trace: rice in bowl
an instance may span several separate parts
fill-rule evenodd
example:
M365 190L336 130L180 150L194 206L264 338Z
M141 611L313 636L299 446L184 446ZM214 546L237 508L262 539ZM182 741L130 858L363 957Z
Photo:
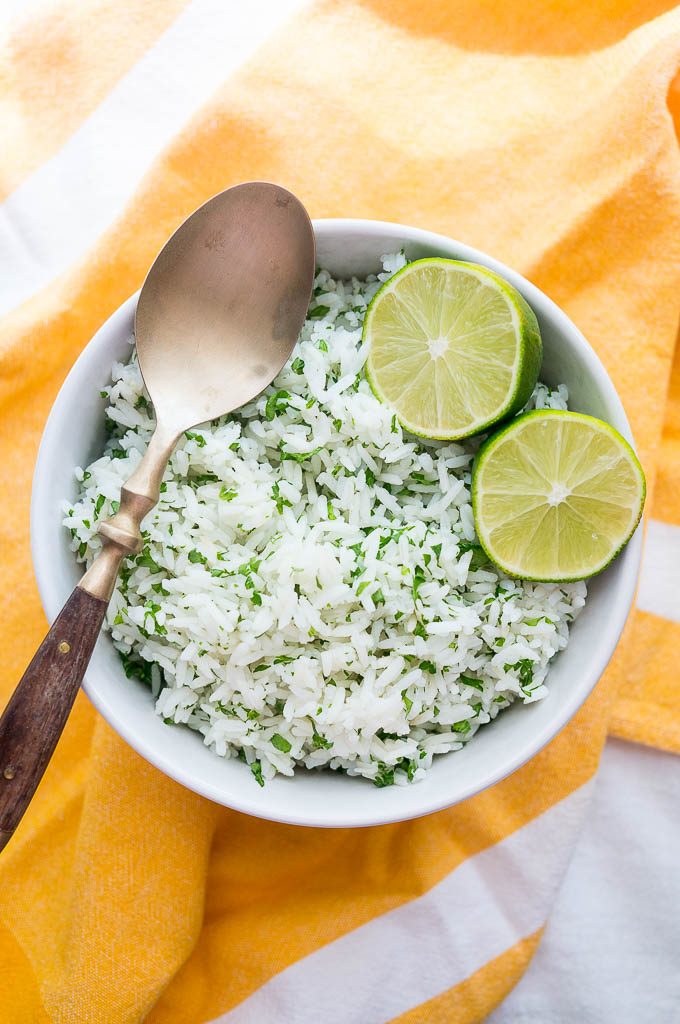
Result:
M470 500L470 470L480 439L454 443L427 441L408 435L364 380L361 335L364 310L382 282L404 264L403 255L384 257L384 274L362 281L334 281L326 271L318 273L310 313L291 361L260 397L233 415L187 432L171 458L158 507L145 520L143 553L124 564L108 611L107 626L127 669L149 682L157 711L170 726L185 724L200 732L217 755L244 758L260 784L280 772L291 776L296 765L337 768L385 786L419 779L436 755L457 749L513 701L529 703L544 697L550 658L567 644L569 625L585 602L585 584L538 584L512 580L488 563L476 540ZM112 384L104 391L110 435L104 455L78 474L82 493L65 518L79 557L89 563L99 549L98 521L114 513L121 487L139 462L155 424L133 350L129 362L113 366ZM537 385L529 407L566 408L566 389Z

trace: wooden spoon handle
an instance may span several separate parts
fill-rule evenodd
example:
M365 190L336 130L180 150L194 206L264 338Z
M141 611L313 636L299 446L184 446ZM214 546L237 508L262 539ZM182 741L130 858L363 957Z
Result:
M42 777L63 729L88 664L104 618L108 602L92 595L80 587L76 587L46 636L25 672L0 719L0 850L6 844L22 817Z
M176 441L176 431L157 426L148 448L133 475L122 488L119 508L113 517L99 526L102 548L61 611L25 672L0 719L0 851L12 836L42 777L64 727L92 654L123 558L138 553L143 547L142 519L158 501L163 472Z

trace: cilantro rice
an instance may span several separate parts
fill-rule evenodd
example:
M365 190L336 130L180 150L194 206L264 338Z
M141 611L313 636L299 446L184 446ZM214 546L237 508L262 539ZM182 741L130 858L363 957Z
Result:
M383 786L421 779L436 755L456 750L514 700L529 703L545 697L550 658L567 644L569 624L585 603L585 584L538 584L513 580L488 563L476 539L470 497L470 470L480 439L455 443L424 441L404 432L388 407L374 397L364 377L361 331L365 308L381 283L405 263L402 254L383 257L384 273L364 281L334 281L326 270L318 273L309 315L291 360L264 394L233 415L187 432L171 458L158 507L145 519L143 553L124 564L105 621L127 672L148 682L157 713L172 727L190 726L219 756L244 758L259 784L279 773L292 775L296 766L338 768ZM111 384L104 392L109 438L103 455L77 476L82 490L65 518L79 559L89 565L100 546L96 525L116 510L121 486L137 466L155 424L132 347L129 362L114 364ZM528 407L566 409L567 389L538 385Z

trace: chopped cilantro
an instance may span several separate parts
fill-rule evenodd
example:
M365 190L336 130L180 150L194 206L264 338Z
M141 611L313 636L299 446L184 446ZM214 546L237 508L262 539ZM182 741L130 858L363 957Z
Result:
M259 786L264 787L265 783L262 774L262 768L261 763L258 759L250 763L250 769Z
M288 407L288 400L290 396L288 392L284 390L278 390L275 394L270 396L267 400L265 408L265 416L268 421L273 420L276 416L285 411Z
M533 679L533 661L530 659L522 659L513 664L506 663L503 670L507 672L512 670L517 671L521 687L525 688L530 684Z
M281 441L280 444L280 457L282 461L290 460L302 463L311 458L323 450L323 446L318 446L309 452L297 453L286 452L283 447L285 442Z
M241 574L257 573L262 560L253 557L247 563L243 563L239 566L238 571Z
M153 572L160 572L161 570L160 566L155 562L148 549L144 549L144 551L135 559L136 565L149 568Z
M275 482L272 487L272 497L276 504L277 512L282 515L284 506L291 507L291 502L281 497L279 484Z
M150 686L152 682L152 668L154 663L143 660L138 660L122 652L118 652L127 678L134 676L144 683Z
M189 431L185 431L185 435L187 439L195 441L199 448L205 447L206 443L206 438L201 434L195 432Z
M425 582L425 573L423 568L417 565L414 569L412 592L414 603L417 599L420 586Z
M401 737L396 733L388 733L381 729L377 729L376 736L383 741L388 740L397 740Z
M482 691L483 689L483 681L478 679L472 678L465 675L460 675L460 682L477 690Z
M382 762L378 762L378 772L373 780L375 786L380 788L392 785L394 784L394 767L389 767Z
M472 550L472 557L470 563L470 569L477 569L489 562L488 557L480 544L464 539L458 539L458 544L459 554L463 554Z
M313 733L313 737L312 744L314 749L322 748L329 749L333 746L333 742L328 740L318 732L314 720L310 717L309 719L312 725ZM320 707L318 711L321 711Z
M281 752L287 753L291 750L291 746L290 742L279 734L275 733L271 738L272 745Z

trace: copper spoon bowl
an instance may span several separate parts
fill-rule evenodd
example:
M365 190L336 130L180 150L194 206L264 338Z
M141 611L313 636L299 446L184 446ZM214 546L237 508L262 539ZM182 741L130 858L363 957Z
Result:
M313 286L316 253L312 226L305 209L294 195L273 183L249 182L226 190L206 202L177 229L159 253L144 282L135 316L135 338L141 372L156 415L156 429L140 464L123 487L118 512L98 528L104 542L101 551L67 601L21 679L0 720L0 849L8 842L33 795L62 732L97 639L122 561L142 549L141 521L158 502L164 469L180 435L187 429L235 410L259 394L276 376L290 356L304 322Z

